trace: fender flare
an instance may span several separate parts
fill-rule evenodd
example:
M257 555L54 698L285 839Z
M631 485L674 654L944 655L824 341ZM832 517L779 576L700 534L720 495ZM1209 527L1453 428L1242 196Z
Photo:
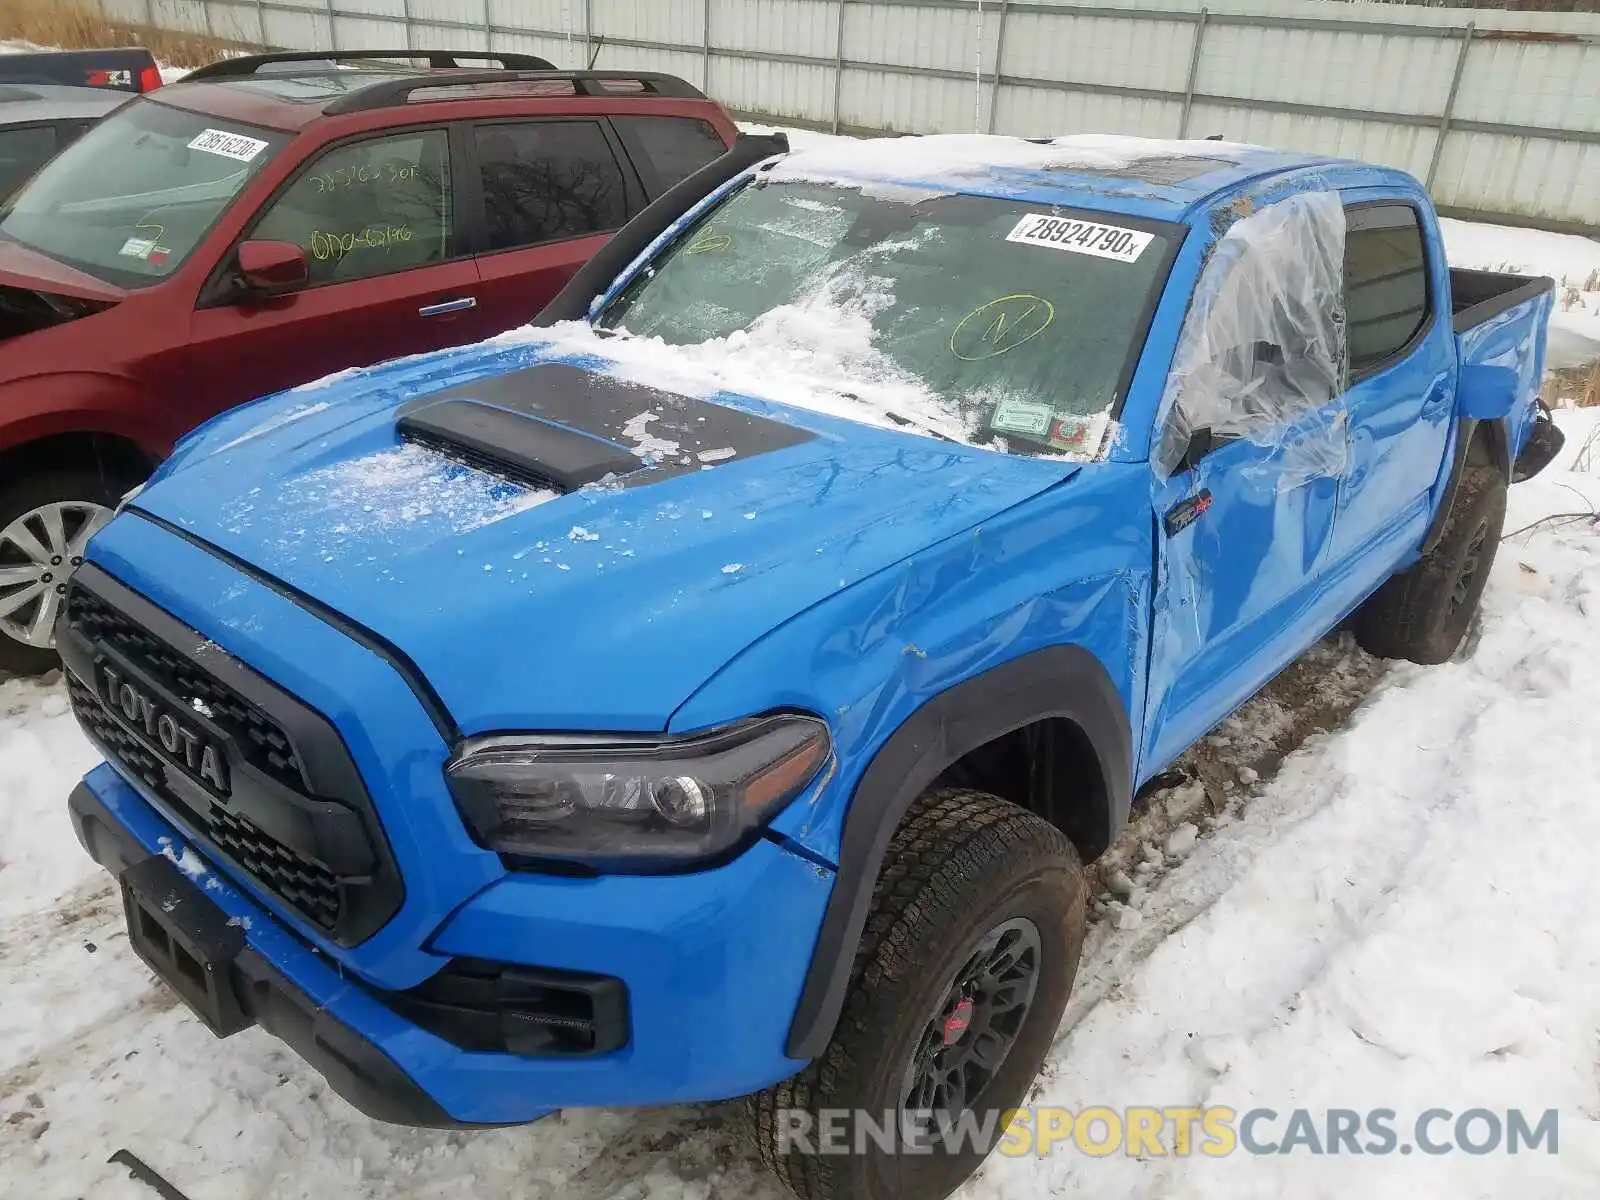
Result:
M845 817L838 870L786 1044L789 1058L818 1058L830 1040L843 1007L855 955L890 838L909 806L947 767L975 748L1041 719L1057 717L1074 721L1092 743L1103 776L1107 829L1112 836L1126 823L1132 796L1132 737L1129 717L1116 686L1098 658L1080 646L1055 646L1041 649L976 675L937 695L911 714L879 749L858 782Z
M1481 426L1486 441L1492 465L1510 482L1512 478L1512 464L1509 434L1506 421L1459 417L1450 467L1450 473L1419 553L1426 554L1432 551L1441 538L1467 459L1470 448Z
M87 434L114 437L133 444L156 462L165 456L171 445L148 415L157 410L143 390L124 377L104 372L72 370L36 374L0 383L0 399L6 412L0 420L0 452L16 450L43 439L66 434Z

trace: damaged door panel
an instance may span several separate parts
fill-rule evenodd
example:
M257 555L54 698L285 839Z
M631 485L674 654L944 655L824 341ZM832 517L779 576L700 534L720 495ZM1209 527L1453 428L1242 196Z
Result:
M1267 681L1305 646L1309 627L1326 618L1318 602L1319 574L1330 549L1340 480L1346 469L1344 328L1340 281L1345 222L1336 196L1327 192L1292 197L1235 223L1218 243L1199 282L1166 385L1153 495L1159 547L1142 764L1165 764Z

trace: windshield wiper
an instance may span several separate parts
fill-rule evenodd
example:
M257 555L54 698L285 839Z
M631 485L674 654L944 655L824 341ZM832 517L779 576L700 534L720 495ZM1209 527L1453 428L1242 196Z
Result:
M960 440L945 433L923 420L913 418L889 409L876 409L896 424L945 442L960 445ZM865 403L859 395L851 392L839 392L840 397L860 403Z
M959 440L941 431L927 422L908 417L895 411L885 409L881 410L886 417L897 424L924 434L933 438L953 444L961 444Z

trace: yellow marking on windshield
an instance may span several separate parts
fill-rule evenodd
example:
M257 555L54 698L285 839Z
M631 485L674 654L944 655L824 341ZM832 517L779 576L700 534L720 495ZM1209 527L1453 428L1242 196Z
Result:
M691 255L719 251L726 249L731 245L731 236L725 234L709 233L703 235L693 243L687 247L686 254Z
M957 325L950 335L949 350L955 357L964 361L980 361L1000 356L1042 333L1054 321L1055 307L1046 299L1030 294L1011 294L990 301L971 310Z

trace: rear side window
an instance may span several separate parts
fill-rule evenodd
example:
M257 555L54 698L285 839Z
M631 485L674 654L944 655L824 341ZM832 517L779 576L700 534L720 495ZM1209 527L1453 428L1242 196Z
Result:
M4 196L25 179L41 164L54 153L58 145L56 129L50 125L24 128L0 129L0 197Z
M1385 361L1410 342L1426 322L1429 314L1426 253L1416 210L1405 204L1387 204L1346 209L1345 293L1350 371L1356 375Z
M309 163L291 185L267 208L250 237L291 241L307 251L312 285L345 282L398 272L449 259L455 254L448 143L445 130L431 129L369 139L337 147Z
M586 120L483 124L474 130L481 169L488 251L497 251L610 231L622 226L627 216L624 176L600 124Z
M693 118L650 116L621 116L611 118L629 154L644 176L652 199L725 152L726 148L713 127L707 122Z

